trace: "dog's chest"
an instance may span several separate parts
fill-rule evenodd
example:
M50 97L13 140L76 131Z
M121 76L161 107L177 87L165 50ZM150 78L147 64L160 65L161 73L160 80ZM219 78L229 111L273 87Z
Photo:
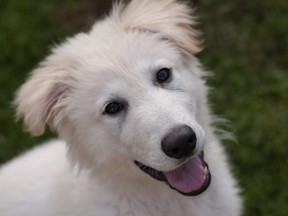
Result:
M117 211L117 216L174 216L180 216L178 215L185 216L192 216L192 207L190 203L182 199L176 199L172 197L158 197L157 199L154 197L146 197L130 196L126 197L124 196L120 196L117 203L116 207Z

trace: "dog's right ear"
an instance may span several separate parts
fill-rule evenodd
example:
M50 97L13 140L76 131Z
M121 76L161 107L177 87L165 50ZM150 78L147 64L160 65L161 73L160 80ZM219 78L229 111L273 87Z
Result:
M57 61L54 56L50 56L43 62L42 62L38 68L34 70L29 78L20 88L17 92L15 101L14 102L17 112L17 118L23 118L24 120L25 127L33 136L38 136L44 133L46 124L53 130L57 131L62 124L65 118L65 109L68 99L68 95L71 88L67 82L67 69L62 62Z
M201 41L198 40L199 31L194 28L195 23L195 19L192 8L182 1L174 0L133 0L125 7L121 4L115 5L111 15L112 19L116 20L127 30L135 30L146 31L159 34L190 54L198 53L201 49L200 45Z

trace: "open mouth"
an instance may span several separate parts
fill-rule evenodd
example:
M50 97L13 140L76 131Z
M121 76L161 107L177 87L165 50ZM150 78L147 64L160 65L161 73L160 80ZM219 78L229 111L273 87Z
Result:
M135 163L141 170L157 180L162 181L166 183L173 189L184 195L191 196L195 196L200 194L204 192L209 186L211 182L211 175L208 166L204 160L203 155L203 151L201 153L190 158L183 164L174 170L166 172L162 172L154 169L141 163L135 160Z

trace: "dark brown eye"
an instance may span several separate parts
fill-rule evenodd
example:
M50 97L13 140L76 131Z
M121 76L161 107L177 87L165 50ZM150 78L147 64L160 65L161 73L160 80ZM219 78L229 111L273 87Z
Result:
M123 109L123 104L122 104L118 102L112 102L108 104L105 109L105 113L110 114L110 115L115 114L119 112Z
M157 72L156 76L157 80L159 83L163 83L167 81L168 81L171 76L171 69L167 68L162 68Z

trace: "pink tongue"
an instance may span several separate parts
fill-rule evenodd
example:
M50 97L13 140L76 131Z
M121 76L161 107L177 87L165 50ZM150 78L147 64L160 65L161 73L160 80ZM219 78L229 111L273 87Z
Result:
M186 163L174 170L173 171L165 172L164 173L170 186L179 191L183 193L190 193L194 191L196 191L200 189L204 183L207 175L207 170L205 165L201 158L199 156L195 156L187 161Z

